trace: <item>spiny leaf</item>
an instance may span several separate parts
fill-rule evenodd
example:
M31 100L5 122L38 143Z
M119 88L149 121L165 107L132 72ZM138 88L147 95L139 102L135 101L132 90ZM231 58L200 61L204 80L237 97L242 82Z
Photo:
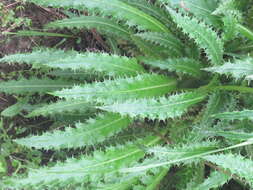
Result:
M74 101L70 100L64 101L66 100L62 100L55 103L52 103L48 105L38 108L32 111L27 117L32 117L41 115L46 116L57 114L62 114L66 112L71 113L76 112L83 113L83 115L88 114L91 112L95 112L95 110L92 105L83 100L78 100Z
M145 33L137 33L136 36L137 36L144 40L149 41L153 43L164 47L169 49L169 51L171 51L177 55L180 56L182 55L183 47L182 43L176 38L172 35L167 33L147 32L143 32Z
M73 51L56 50L58 49L49 48L45 48L41 47L36 49L32 52L30 53L20 53L8 55L0 59L0 62L15 63L15 62L19 63L23 63L32 64L33 68L40 68L42 65L44 63L56 61L60 59L62 59L66 57L73 57L77 55L79 53L78 52L71 50Z
M205 159L229 171L233 174L235 174L239 176L240 178L245 179L252 187L253 185L253 175L252 177L253 169L253 161L244 157L240 156L242 155L230 154L232 153L228 154L210 155L204 157L204 159Z
M123 172L138 172L147 170L153 168L155 168L168 165L175 164L182 162L188 162L188 161L192 162L199 158L204 158L209 157L206 155L208 155L238 148L246 146L251 145L253 144L253 139L251 138L244 142L230 146L228 147L215 149L215 146L217 146L215 142L208 142L210 141L198 143L186 144L181 148L179 146L176 151L172 149L174 148L168 147L160 147L153 149L151 147L150 152L156 153L155 154L155 156L159 158L157 162L152 163L148 165L135 167L131 168L127 168L120 170ZM167 157L167 161L165 160ZM224 162L225 158L223 161Z
M28 79L24 78L21 78L17 80L13 80L2 82L0 82L0 90L1 92L17 94L21 94L34 93L38 92L39 93L43 93L56 90L59 89L72 87L74 84L74 82L72 81L68 81L59 79L55 79L43 78L44 79L32 78Z
M192 92L188 93L184 93L176 95L173 95L168 98L163 97L155 99L146 99L132 100L128 100L122 103L115 103L111 105L102 106L98 107L100 109L113 112L119 113L124 116L125 115L129 115L130 117L134 117L154 119L164 120L168 118L174 118L179 117L186 112L189 107L202 101L203 101L206 96L206 94L199 93L195 92Z
M75 70L67 69L63 70L59 69L54 69L51 71L47 72L47 75L52 76L54 76L67 79L72 79L80 81L84 81L91 82L95 80L95 79L101 81L99 80L103 80L104 78L103 74L94 72L90 72L82 70Z
M169 32L168 28L163 24L155 18L137 8L134 7L127 3L120 0L110 0L110 2L106 0L95 0L91 1L75 0L76 1L64 0L59 1L57 0L45 0L41 1L37 0L28 0L37 4L45 6L60 7L80 9L83 10L85 6L87 9L91 11L95 10L99 10L102 14L112 16L117 19L124 20L128 22L126 23L130 26L136 26L141 30L149 30L159 32Z
M222 64L223 56L223 43L219 37L218 36L216 32L211 29L207 25L200 21L195 18L191 18L187 15L183 16L179 13L177 13L173 10L167 7L167 8L176 24L181 28L182 28L183 32L189 36L191 38L195 40L196 44L205 51L208 57L213 65L218 65Z
M191 155L204 153L209 151L211 150L215 150L217 147L217 143L214 141L208 141L204 142L192 142L181 145L177 145L174 147L163 147L159 146L151 148L147 151L150 153L154 153L157 158L161 159L166 157L167 160L171 160L176 158L180 158Z
M246 77L247 80L252 74L253 76L253 59L250 57L249 57L242 60L237 60L233 63L228 62L220 66L218 66L206 68L203 70L214 73L230 75L235 78L237 79L241 79Z
M92 52L84 53L79 53L75 51L67 51L52 49L47 49L44 48L33 51L32 53L17 54L6 56L0 60L0 62L6 62L10 63L15 62L31 64L36 68L44 67L48 67L64 69L80 70L81 69L89 70L93 70L104 73L111 76L130 76L137 75L137 73L141 73L145 72L144 68L138 64L136 59L120 56L115 55L111 55L104 53L90 53Z
M186 74L194 77L199 78L201 77L201 67L200 63L196 60L188 58L173 58L175 59L160 60L144 59L142 60L145 64L150 65L150 66L155 68L159 68L162 70L166 70L174 72Z
M139 49L141 52L141 53L145 55L145 57L148 57L160 59L167 58L168 56L175 57L175 53L168 51L162 47L160 46L155 46L150 42L146 41L142 39L136 35L133 35L132 38L135 44ZM154 46L151 48L149 47Z
M222 19L224 24L224 32L223 37L225 41L234 40L232 39L236 38L238 33L237 28L237 20L232 16L226 15L228 16L226 16Z
M224 15L224 17L231 17L231 16L235 18L236 20L235 24L237 24L239 20L240 22L242 19L242 14L239 9L240 5L239 6L240 2L238 4L238 1L232 0L225 0L227 1L222 1L217 8L212 14L215 15Z
M99 190L129 190L130 187L134 190L156 190L160 183L167 173L169 169L169 167L163 167L161 168L156 168L148 171L132 173L128 174L124 173L120 173L120 175L118 178L114 178L105 183L103 183L96 188ZM150 162L150 160L149 159L145 159L143 163Z
M116 36L120 38L122 38L126 40L131 40L131 34L130 29L129 29L121 24L117 23L118 22L111 20L113 19L104 18L100 16L82 16L78 17L74 17L69 19L65 19L52 22L46 25L47 28L69 28L71 29L76 28L80 29L84 28L91 29L95 28L98 32L107 34L115 37Z
M212 142L206 141L208 142L194 143L184 144L183 146L171 147L164 147L158 146L151 148L147 149L149 153L153 153L157 161L155 161L152 163L147 164L130 168L126 168L122 169L122 172L130 173L135 172L139 172L154 168L160 167L165 165L178 164L182 162L186 163L187 162L198 162L201 160L199 159L195 159L201 157L201 155L204 155L215 150L217 146L217 142Z
M192 188L192 186L190 189L188 188L185 190L208 190L212 189L217 188L223 185L228 182L231 177L225 174L220 172L215 171L213 172L212 172L210 176L201 184L197 185L197 186Z
M240 34L245 37L251 40L252 42L253 40L253 31L242 25L241 24L237 24L237 29Z
M224 120L242 120L246 119L253 120L253 110L242 110L244 111L240 111L228 112L220 113L212 115L213 118L216 118Z
M211 13L216 10L216 9L218 6L218 1L214 0L183 0L185 1L179 0L172 0L174 1L166 0L159 0L160 2L165 3L171 3L172 6L180 8L180 10L185 12L189 12L193 14L197 17L209 24L216 26L220 26L219 17Z
M146 184L142 186L141 189L146 190L156 190L159 186L159 185L168 172L169 171L169 167L165 167L167 168L160 168L158 169L156 168L146 173L152 173L149 175L147 174L142 176L141 180L142 184ZM136 189L138 189L137 187Z
M63 131L57 130L53 132L47 132L39 136L33 136L14 140L17 143L29 147L41 148L48 149L74 148L76 148L95 144L99 142L103 142L106 139L119 132L123 129L127 127L131 123L130 119L126 117L122 117L118 114L106 113L108 114L96 116L96 118L90 119L85 123L76 123L74 128L68 127Z
M207 131L211 129L213 129L213 125L216 119L211 116L218 113L234 110L236 108L237 102L236 98L233 94L229 94L225 92L223 92L217 91L219 92L215 92L210 95L207 103L204 108L202 113L199 114L199 119L197 119L194 125L193 130L191 133L192 139L194 139L194 141L199 141L206 138L210 135ZM224 122L223 125L227 125Z
M208 131L208 133L212 133L217 136L221 136L233 142L235 141L237 142L241 142L246 141L250 139L253 139L253 133L247 133L239 131L221 131L217 129L214 130L216 131Z
M163 24L155 18L144 12L139 9L132 6L131 5L119 0L112 0L109 2L106 0L95 0L91 1L84 1L84 5L89 9L93 9L96 8L100 10L104 14L112 15L114 17L118 19L126 20L128 25L131 26L136 26L141 30L149 30L157 32L169 32L168 28Z
M169 25L171 22L171 21L165 11L159 7L152 4L152 3L145 0L137 0L139 1L133 0L121 0L124 1L128 4L141 10L147 14L150 15L155 18L161 22L165 25L169 27Z
M137 162L141 158L145 155L145 152L139 148L140 145L144 145L148 147L160 142L160 137L149 136L143 139L140 139L134 142L125 144L124 146L117 146L111 147L106 149L106 152L99 151L95 151L92 156L84 156L78 159L74 158L67 159L67 161L63 163L59 162L53 167L42 167L38 169L34 169L29 171L28 176L24 178L11 178L4 181L6 185L12 188L39 189L58 187L65 187L70 181L71 184L82 183L88 182L88 180L92 181L93 183L102 181L112 177L112 176L119 175L117 171L124 166L129 166Z
M20 113L28 103L28 98L22 98L24 99L19 99L15 104L7 108L1 112L1 115L5 117L12 117Z
M165 94L171 91L176 89L176 80L168 78L162 75L148 74L143 75L138 75L137 77L125 78L121 78L113 80L107 80L103 82L88 84L80 86L76 86L71 89L66 89L58 91L51 93L52 95L67 99L83 99L87 101L109 102L112 103L116 101L123 101L127 99L131 99L149 97L160 96Z
M237 37L239 27L237 26L242 19L242 15L238 9L238 7L236 1L232 0L228 0L226 1L222 1L219 6L213 13L215 15L222 15L222 20L224 24L224 35L223 33L224 39L225 41L231 40Z

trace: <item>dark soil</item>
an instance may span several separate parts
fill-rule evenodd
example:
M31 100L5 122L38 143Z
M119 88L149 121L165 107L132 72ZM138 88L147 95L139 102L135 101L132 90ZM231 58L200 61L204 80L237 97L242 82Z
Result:
M32 20L32 25L28 28L24 26L20 26L9 31L9 29L5 27L0 27L1 34L0 35L0 58L4 56L9 54L13 54L19 52L27 52L31 51L34 47L54 47L59 44L62 40L62 38L56 37L18 37L11 35L3 35L2 32L7 31L11 32L15 32L19 30L41 30L45 24L54 20L61 19L66 17L60 10L51 8L44 8L30 3L26 3L21 11L16 11L14 16L19 17L28 18ZM79 51L87 51L85 50L94 51L105 51L107 48L102 37L94 30L90 31L79 31L74 35L79 37L68 39L56 47L63 49L73 49ZM20 71L30 68L23 65L9 65L0 63L0 81L4 79L12 72ZM0 112L7 107L15 102L15 98L0 93ZM12 0L1 0L7 8L5 9L12 9L14 10L19 4ZM49 32L56 32L60 33L71 34L71 31L66 29L61 31L55 29Z
M89 31L78 31L73 35L78 36L78 38L68 39L62 43L62 38L56 37L19 37L7 35L3 35L2 32L10 30L0 26L0 58L4 56L9 54L13 54L19 52L27 52L31 51L34 47L56 47L63 49L73 49L79 51L107 51L108 48L104 41L103 37L98 34L95 30ZM9 32L15 32L19 30L38 30L42 28L46 24L54 20L61 19L67 16L58 9L48 8L44 8L33 4L27 3L22 11L15 12L17 17L21 17L28 18L32 20L32 25L28 28L24 26L19 27L11 29ZM29 66L23 65L16 65L18 64L10 65L0 63L0 81L8 79L14 77L13 72L21 71L29 69ZM22 124L27 126L32 125L35 123L41 123L45 122L43 127L44 129L48 127L50 123L46 123L47 120L44 118L38 118L35 120L26 119L18 115L15 119L14 124L18 125ZM6 94L0 93L0 112L9 106L15 103L16 101L15 97ZM17 6L16 1L10 0L0 0L8 9L13 9ZM235 182L233 181L226 185L225 185L224 189L239 190L240 186ZM8 169L8 176L15 172L10 159L6 158ZM72 31L66 29L64 30L53 30L50 32L55 32L67 34L72 34ZM53 152L48 152L43 155L50 158ZM8 119L4 119L6 125L11 122ZM171 177L171 173L167 175Z
M20 30L41 30L45 24L54 20L61 19L66 17L60 10L51 8L45 8L29 3L23 5L24 9L15 12L15 17L31 18L32 23L29 27L21 25L20 27L9 28L5 27L1 27L1 18L0 21L0 58L6 55L21 52L28 52L37 47L55 47L63 49L73 49L79 51L106 51L107 47L104 42L103 37L98 34L95 30L89 31L77 31L74 35L78 38L69 38L62 41L64 38L54 37L19 37L11 35L4 35L3 32L16 32ZM15 134L16 127L23 126L32 126L36 125L43 130L47 129L52 123L48 118L44 118L28 119L21 116L17 116L12 119L4 118L4 127L8 127L11 122L14 126L8 131L9 135ZM28 70L30 67L26 65L11 64L11 65L0 63L0 81L16 78L21 73L25 70ZM0 93L0 113L8 107L16 103L16 97L1 93ZM0 0L5 6L7 11L10 9L14 10L20 4L12 0ZM7 175L11 176L14 171L13 165L8 157L6 157L7 169ZM42 156L42 162L48 161L51 159L53 152L44 152ZM53 30L48 32L53 32L65 34L73 34L70 30L65 29L63 30ZM22 159L22 155L17 155L13 154L17 157ZM2 143L0 138L0 144Z

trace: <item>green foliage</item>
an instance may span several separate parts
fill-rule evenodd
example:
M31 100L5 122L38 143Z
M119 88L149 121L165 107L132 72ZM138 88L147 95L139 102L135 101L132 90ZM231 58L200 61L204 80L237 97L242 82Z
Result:
M175 59L159 60L151 60L153 59L142 60L144 63L152 67L161 69L162 70L167 70L173 72L180 73L192 76L198 78L202 77L201 76L201 66L197 60L186 58L179 58L177 59L173 58Z
M204 141L200 143L195 143L185 144L182 146L176 146L175 148L167 146L167 147L156 146L148 149L149 154L150 153L154 153L155 155L155 159L158 160L152 163L148 163L144 165L141 165L129 168L123 168L122 171L127 173L130 172L138 172L147 170L164 166L174 164L179 164L183 162L184 164L197 163L204 159L208 158L210 154L212 154L230 150L253 144L253 142L252 138L250 138L246 140L246 141L239 144L235 144L235 145L223 148L218 148L217 150L217 144L216 142ZM241 160L245 159L245 158L241 156ZM249 160L247 161L251 162L253 161ZM224 158L223 161L225 160Z
M140 30L146 29L149 30L157 32L169 32L169 31L166 26L159 21L155 18L144 12L135 7L131 6L131 5L124 2L123 1L115 0L109 2L105 0L95 0L93 1L83 1L83 4L86 8L91 9L99 9L103 14L107 14L111 15L117 19L119 19L126 20L127 25L132 26L136 25Z
M9 7L9 8L5 6L5 2L4 1L0 2L0 17L1 29L1 33L2 31L4 35L6 31L9 31L17 28L21 26L24 26L29 27L31 24L31 19L27 17L21 16L19 16L15 15L15 12L19 12L18 8L19 9L24 9L24 4L21 2L20 6L14 7Z
M38 31L20 30L22 31L14 32L9 32L4 34L14 35L13 34L17 36L40 36L55 37L73 38L75 37L71 35L57 33L47 32Z
M26 98L22 99L21 99L17 101L18 102L13 105L7 108L1 112L1 115L5 117L12 117L18 114L20 114L24 107L28 102L28 99Z
M171 91L176 89L176 82L174 79L170 79L164 76L160 75L154 75L147 74L143 75L138 75L137 77L127 78L123 78L105 81L91 84L87 84L83 86L75 86L74 88L58 91L51 93L52 95L67 99L82 99L86 101L107 102L123 101L129 99L135 99L139 98L160 96L165 94Z
M139 9L160 21L161 22L165 25L169 26L171 24L171 20L168 18L168 14L162 9L158 7L160 6L156 6L149 2L145 0L141 0L137 1L133 0L124 0L126 3Z
M253 111L251 110L246 110L242 111L237 111L231 112L227 112L216 114L215 113L212 117L225 120L239 120L248 119L252 120L253 118Z
M211 72L220 74L224 74L228 76L230 75L236 79L246 78L247 79L251 79L251 77L253 74L253 66L252 61L253 61L251 57L249 57L242 60L237 60L233 63L228 62L223 65L214 67L207 68L204 70Z
M190 0L159 0L153 1L136 0L26 0L47 11L52 7L54 12L63 16L45 25L43 30L13 32L18 36L44 36L69 38L64 49L38 47L27 53L18 53L0 58L1 64L9 66L23 65L26 71L3 73L3 80L0 84L0 91L17 99L16 103L1 111L0 134L0 182L1 189L37 189L60 190L64 189L115 190L163 190L168 189L183 190L222 189L225 183L237 181L242 190L245 186L253 187L252 171L253 139L253 130L250 123L252 119L251 80L253 75L252 62L252 27L248 20L251 14L248 1ZM91 43L87 52L80 52L80 43L87 43ZM67 43L75 38L79 39L78 44ZM83 42L83 30L93 30L86 33ZM8 101L0 97L0 103ZM68 29L68 34L61 32Z
M199 21L195 18L191 18L188 16L183 16L179 13L177 13L173 10L169 8L168 9L173 19L177 24L182 29L185 34L189 35L189 37L195 40L196 44L198 44L200 48L204 49L209 59L213 65L219 65L222 63L223 47L223 43L216 33L204 23L200 21Z
M206 96L205 94L199 93L183 93L181 94L173 95L168 98L163 97L155 99L149 99L131 100L121 103L115 103L111 105L101 106L103 107L97 107L99 108L107 111L119 113L124 116L125 115L130 115L128 116L133 117L146 118L164 120L167 118L174 118L179 117L186 112L189 107L202 101L203 101Z
M171 0L173 1L165 0L159 0L160 2L167 3L171 3L172 6L180 8L180 10L186 12L190 12L200 19L205 21L207 24L211 24L215 26L219 25L219 18L215 15L211 13L216 10L218 7L218 1L214 0L211 1L207 0L184 0L186 1L178 0Z
M77 184L79 183L84 184L91 181L95 189L101 179L97 178L101 176L104 179L105 183L109 181L121 174L116 172L123 166L127 166L132 164L144 156L145 152L135 144L150 146L158 143L160 139L158 137L150 136L143 139L138 140L134 143L128 143L123 146L108 147L105 153L98 150L94 152L92 156L84 156L78 159L73 158L69 159L64 163L58 163L52 167L45 167L30 171L26 178L19 179L15 178L11 179L5 183L11 183L19 185L14 188L22 186L28 189L39 189L44 188L65 187L71 180L71 184ZM43 178L41 176L47 173Z
M89 114L94 111L94 109L92 105L83 100L74 101L74 102L70 100L62 100L55 103L52 103L48 105L40 107L34 110L30 113L29 112L28 117L33 117L41 115L46 116L48 116L56 114L62 114L66 112L69 113L74 113L78 112L83 113L83 117L86 114L90 115Z
M70 86L74 85L74 82L65 80L59 80L46 78L40 79L36 78L24 79L26 78L21 78L17 80L12 80L0 83L0 91L7 93L20 94L34 93L38 92L39 93L43 93L56 90L58 89L67 88L72 87Z
M111 56L105 53L91 53L93 52L85 53L79 53L75 51L67 51L52 49L44 49L42 48L31 53L10 55L0 59L0 62L6 62L11 63L15 62L31 64L34 68L45 67L65 69L80 70L80 69L87 70L94 70L98 72L106 72L107 75L114 76L129 76L136 75L139 73L145 72L142 66L138 65L136 59L118 56L117 55Z
M15 142L22 145L29 147L41 148L48 149L74 148L82 147L88 145L92 145L99 142L103 142L105 140L109 137L117 133L121 130L127 127L131 122L130 118L124 117L119 116L121 115L108 113L107 114L98 116L94 118L88 120L87 123L76 123L74 128L66 127L64 131L57 130L52 133L48 132L44 133L40 136L33 136L21 139L17 139Z
M203 158L211 162L220 166L225 169L230 171L232 174L236 174L237 175L241 178L245 179L252 187L253 183L253 179L251 174L253 170L253 161L245 158L240 155L230 154L221 154L217 155L210 155Z
M192 189L191 190L211 190L209 189L217 188L221 186L227 182L230 178L230 176L226 175L226 174L214 171L215 172L212 172L208 178L201 184L199 184L194 187L194 186L186 189L189 190L191 189L190 188Z
M169 49L171 51L177 55L182 55L182 49L183 51L182 45L180 41L170 34L165 33L149 32L146 32L142 33L137 33L136 35L144 40L149 41L153 43L164 47Z
M85 28L90 29L94 28L101 33L104 33L113 36L117 35L120 38L128 40L131 40L131 33L128 28L121 25L115 21L111 20L111 19L95 16L83 16L81 17L76 17L68 19L59 20L54 22L49 23L49 24L45 26L48 28L67 28L71 29L76 28L80 29Z

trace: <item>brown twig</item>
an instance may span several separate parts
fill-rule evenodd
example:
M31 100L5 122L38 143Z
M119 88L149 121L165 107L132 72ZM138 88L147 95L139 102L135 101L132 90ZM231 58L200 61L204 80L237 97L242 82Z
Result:
M166 136L160 133L160 132L153 129L152 130L153 132L163 140L169 145L173 143L172 142L168 137L164 137Z
M205 160L205 165L209 166L209 167L214 169L220 172L226 174L224 175L230 176L236 181L237 181L242 184L246 186L247 186L248 183L246 183L248 182L242 179L238 176L235 174L233 174L227 170L224 169L219 167L216 165L210 162L206 161Z
M101 37L97 32L95 29L92 29L91 31L95 39L100 43L102 47L108 51L109 51L109 48Z
M66 18L66 15L59 13L56 11L49 8L41 7L43 6L35 5L37 6L41 9L53 15L55 15L60 18L63 19L61 18Z
M6 9L7 9L20 3L21 2L16 2L12 3L3 7Z
M7 100L0 96L0 99L8 103L8 101Z

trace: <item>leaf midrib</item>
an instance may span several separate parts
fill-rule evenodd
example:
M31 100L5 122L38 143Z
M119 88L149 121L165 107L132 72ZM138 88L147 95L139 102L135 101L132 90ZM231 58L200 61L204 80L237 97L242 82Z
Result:
M205 96L200 96L200 97L189 99L191 100L186 100L173 103L166 104L159 106L150 106L144 109L148 109L161 108L171 106L179 105L181 104L185 104L201 100L205 98Z
M89 21L85 20L81 21L82 20L76 20L78 21L71 20L71 23L69 20L68 22L64 21L53 24L55 23L53 23L51 24L56 26L59 25L57 26L61 25L65 26L67 24L78 24L87 23L91 23L95 24L96 23L109 26L112 28L114 28L118 30L122 31L122 32L127 34L130 35L128 32L128 31L122 29L122 28L109 23L96 21Z
M117 3L113 4L115 3L110 3L108 4L108 1L104 1L102 2L108 5L109 6L113 6L117 8L125 10L126 12L130 12L134 14L143 18L145 19L143 20L147 20L154 25L156 25L159 29L160 27L160 30L167 33L169 32L167 28L167 27L164 26L164 25L154 18L135 8L125 3L117 1ZM98 3L102 3L97 0L93 0L93 1L97 1Z
M90 65L84 65L86 64L87 64L87 61L88 60L84 60L84 62L82 62L83 65L80 65L80 61L74 61L62 63L61 61L56 61L43 64L50 67L52 67L52 65L55 67L62 68L79 69L95 69L97 68L92 65L93 64L88 63L89 64ZM138 72L138 70L131 69L130 67L126 67L115 64L113 64L109 61L105 63L108 65L112 65L113 67L129 71L136 73ZM77 65L73 67L73 63L78 63ZM113 71L111 72L115 72L117 73L122 70L118 70L120 71ZM132 65L128 63L128 66L130 66ZM104 65L104 62L100 62L100 64L103 63ZM66 67L61 67L64 65ZM143 70L139 71L141 72L143 72ZM68 65L71 65L69 66L68 68ZM100 67L101 69L101 64ZM123 62L122 64L124 64ZM72 66L71 68L70 66L71 66ZM66 66L67 65L67 68Z
M175 83L174 81L169 83L157 85L148 87L133 89L133 90L117 91L112 91L104 92L106 91L100 92L96 92L96 94L94 94L94 91L90 92L78 92L78 96L80 94L92 94L93 96L97 96L99 94L120 94L135 92L149 90L153 89L160 88L168 86L171 86L176 84L176 81ZM62 96L62 94L58 96L64 97L64 95L73 95L77 94L75 93L71 91L72 92L65 92Z
M79 168L76 170L69 171L71 170L65 171L60 170L62 171L60 171L54 170L56 171L48 171L48 173L74 173L72 172L78 173L82 173L87 171L87 169L95 167L97 167L109 164L110 163L118 161L135 154L140 152L144 150L141 149L138 149L129 153L127 153L119 157L104 161L103 162L92 165L87 166L83 168ZM156 138L147 144L145 145L148 146L152 145L154 144L161 139L159 138L161 137L156 137Z

